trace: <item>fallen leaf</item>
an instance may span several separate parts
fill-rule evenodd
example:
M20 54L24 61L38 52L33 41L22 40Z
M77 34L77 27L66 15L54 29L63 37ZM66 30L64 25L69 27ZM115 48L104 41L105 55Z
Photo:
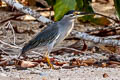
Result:
M120 65L120 62L114 61L109 61L109 64L115 64Z
M116 64L112 64L108 66L111 68L115 68L119 66Z
M87 63L83 63L82 67L83 66L88 66L88 64Z
M102 68L107 67L107 64L103 62L102 64Z
M63 66L61 65L66 64L66 62L60 62L56 61L55 64L58 66Z
M115 47L111 46L105 46L101 44L98 45L98 46L100 49L109 53L115 53Z
M18 65L23 68L30 68L34 67L38 65L38 63L29 61L25 61L21 60L23 61L19 61Z
M89 65L93 65L95 62L95 60L93 59L88 59L81 62L85 63Z

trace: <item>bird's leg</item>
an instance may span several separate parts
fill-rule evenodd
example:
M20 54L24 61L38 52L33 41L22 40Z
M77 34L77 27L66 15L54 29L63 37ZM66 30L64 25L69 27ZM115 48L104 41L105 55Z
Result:
M45 54L45 59L50 67L50 68L54 69L54 66L52 65L50 60L49 57L48 50Z

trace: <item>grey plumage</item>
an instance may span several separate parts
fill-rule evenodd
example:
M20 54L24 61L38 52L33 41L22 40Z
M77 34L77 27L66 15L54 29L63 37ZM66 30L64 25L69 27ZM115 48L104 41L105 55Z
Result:
M43 46L47 47L48 53L50 53L53 47L60 43L60 42L64 40L64 38L66 38L73 28L74 26L74 21L76 18L74 14L73 13L74 12L73 10L71 15L71 11L70 14L68 12L67 15L64 16L63 19L62 19L59 21L51 24L46 27L43 31L38 34L31 40L26 44L25 45L22 49L22 51L19 56L23 55L25 52L31 49L39 47L43 47Z
M50 24L49 27L47 27L42 31L39 33L31 40L26 44L25 45L22 49L22 53L20 54L23 54L27 51L34 48L39 47L45 46L49 44L57 37L58 31L58 27L56 27L56 23L52 23L54 24Z

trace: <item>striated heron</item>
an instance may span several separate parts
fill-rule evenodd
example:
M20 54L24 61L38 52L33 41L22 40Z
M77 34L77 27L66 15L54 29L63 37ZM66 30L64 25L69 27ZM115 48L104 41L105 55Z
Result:
M74 21L76 18L77 17L81 16L82 14L82 16L85 14L78 11L70 10L72 11L68 11L60 21L49 24L46 28L39 33L31 40L26 44L24 46L22 49L22 51L19 55L18 57L25 55L25 52L34 48L41 47L45 47L47 50L45 54L45 58L51 68L54 68L50 61L48 57L50 52L52 51L53 47L54 47L66 38L72 30L74 26Z

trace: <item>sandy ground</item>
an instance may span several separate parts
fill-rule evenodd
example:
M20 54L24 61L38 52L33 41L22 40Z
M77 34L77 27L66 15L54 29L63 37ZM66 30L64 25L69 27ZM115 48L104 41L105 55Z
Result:
M48 69L44 69L38 65L37 67L25 69L26 70L19 70L14 66L7 66L3 69L4 68L0 67L0 80L120 80L120 69L119 67L109 68L110 67L104 68L91 66L87 67L83 66L71 68L69 69L65 69L60 66L61 69L56 70ZM26 43L32 35L41 30L39 27L41 24L40 22L26 21L15 21L15 20L10 22L15 25L13 26L18 28L18 32L20 33L16 34L16 35L18 39L16 40L16 44L22 47L25 41ZM87 56L79 55L75 56L69 53L67 54L62 54L54 55L53 53L51 57L54 57L58 59L58 61L65 61L67 62L73 59L73 58L78 59L83 59L83 60L91 58L91 59L100 60L102 59L103 60L107 58L105 55L106 54L99 53L95 52L97 53L89 54ZM94 9L98 12L104 13L105 14L109 16L109 15L113 16L115 12L115 10L112 5L112 7L111 8L112 3L110 4L104 4L102 5L98 3L94 3L93 6L95 6ZM0 9L0 14L1 18L0 20L5 20L3 19L9 18L10 13L11 15L14 12L8 11L3 8L4 9ZM5 46L7 47L4 49L2 49L12 56L14 56L16 54L20 53L20 50L16 50L16 49ZM70 45L74 43L73 41L68 41L66 40L60 45L64 46L68 46L68 44ZM8 43L9 42L8 38L1 35L0 37L1 39L2 40ZM84 24L83 27L85 28L83 29L82 26L80 25L82 27L78 27L78 28L82 28L83 30L79 30L81 31L85 31L87 29ZM87 44L88 47L94 47L95 43L94 46L92 43L91 45ZM91 27L87 25L88 29L89 28ZM0 24L1 27L4 24ZM0 32L1 30L0 34L2 34L1 28ZM26 35L23 35L27 33L28 33L26 37ZM8 34L4 36L9 36ZM80 29L75 28L78 30ZM68 63L67 66L69 66ZM105 77L103 76L104 74L105 76ZM91 43L90 41L89 43ZM102 9L99 9L100 8ZM9 12L9 15L8 14ZM33 34L32 33L33 31Z
M33 70L31 69L25 70L21 70L17 71L17 74L15 69L10 70L12 71L10 72L6 72L6 71L2 73L0 73L0 80L119 80L120 76L120 68L101 68L85 67L79 67L81 68L65 69L61 69L57 70L47 69L37 68ZM106 74L109 76L107 77L103 77L104 74Z

